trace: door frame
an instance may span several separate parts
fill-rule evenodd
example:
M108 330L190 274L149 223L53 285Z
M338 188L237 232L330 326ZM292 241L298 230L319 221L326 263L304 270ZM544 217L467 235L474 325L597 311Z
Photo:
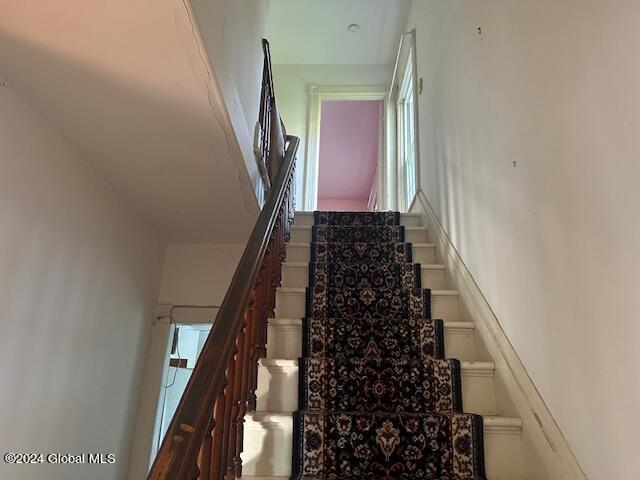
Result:
M161 432L162 416L164 406L165 390L164 386L168 384L169 362L175 329L178 324L213 324L219 307L211 305L182 305L160 304L156 306L151 331L151 336L146 358L141 389L135 423L134 435L131 448L128 479L146 478L159 449L159 444L162 440Z
M311 84L308 89L309 102L303 183L302 188L302 195L303 199L302 206L302 211L313 211L317 209L319 158L319 152L322 100L343 100L347 101L368 100L381 100L381 130L379 134L379 138L385 147L379 150L378 161L378 196L382 201L379 208L387 208L383 201L386 197L387 170L386 159L386 138L389 123L385 120L388 114L387 98L389 91L386 86L366 85L323 85Z

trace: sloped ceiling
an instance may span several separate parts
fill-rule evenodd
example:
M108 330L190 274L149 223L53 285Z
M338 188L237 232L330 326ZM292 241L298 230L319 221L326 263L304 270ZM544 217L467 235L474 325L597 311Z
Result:
M111 0L107 2L88 2L84 0L62 0L54 2L29 2L3 0L0 4L0 73L90 162L103 174L106 180L170 241L223 242L244 241L255 221L258 205L244 164L232 137L224 104L198 38L198 32L184 2L172 0Z
M406 25L411 0L271 0L267 33L271 44L273 61L277 64L342 64L346 65L369 64L390 64L394 63L402 29ZM348 32L347 27L351 24L359 24L360 30L355 34Z

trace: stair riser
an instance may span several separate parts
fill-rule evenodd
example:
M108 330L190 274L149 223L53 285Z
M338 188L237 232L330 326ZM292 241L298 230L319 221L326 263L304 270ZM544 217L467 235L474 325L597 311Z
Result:
M424 245L412 244L412 262L424 264L423 265L436 263L435 252L435 246L431 245ZM289 244L287 247L287 262L300 262L309 263L310 259L310 248L307 242L300 244Z
M314 224L314 216L313 212L296 212L294 219L294 226L309 226ZM400 219L400 224L407 226L422 226L422 219L421 215L417 214L408 214L402 213Z
M269 325L268 328L267 358L292 359L298 359L302 354L301 350L302 340L302 328L298 325ZM450 329L445 325L445 329L444 333L445 341L445 353L448 358L456 358L462 361L472 361L477 360L473 330L471 329Z
M283 266L282 287L302 288L307 287L309 282L309 269L308 264L300 265L287 265L287 262ZM440 268L422 268L421 274L422 288L441 289L446 289L445 270Z
M298 410L298 366L283 367L279 366L260 366L258 370L258 386L256 392L258 401L256 410L260 412L285 412L289 413ZM492 370L474 371L465 370L464 365L461 373L462 383L463 407L465 412L487 415L495 415L496 412Z
M291 472L292 446L292 421L287 421L268 423L258 422L248 419L244 427L244 432L243 475L248 476L254 475L269 476L289 476ZM489 480L513 480L522 478L521 466L520 437L519 431L497 432L490 428L485 428L485 459L487 476Z
M405 231L405 241L412 243L428 243L428 236L426 228L407 228ZM302 228L293 227L291 233L291 237L290 242L295 243L311 243L311 228L306 227Z
M278 289L276 296L276 317L281 318L303 318L305 315L305 307L306 301L304 291L299 291L291 292ZM449 321L459 321L459 314L458 299L457 295L440 295L432 293L431 302L431 310L432 318L437 319L441 319L446 322Z

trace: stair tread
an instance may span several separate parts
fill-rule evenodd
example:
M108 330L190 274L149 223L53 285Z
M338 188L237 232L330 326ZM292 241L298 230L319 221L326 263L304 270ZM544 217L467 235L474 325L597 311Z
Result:
M514 433L519 433L522 427L522 420L518 417L514 417L491 415L482 415L485 433L493 431L496 432L510 431ZM249 422L265 424L286 424L293 423L293 418L291 413L281 412L250 412L246 414L245 421Z
M289 268L295 267L302 268L307 268L310 262L290 262L289 261L282 263L284 268L290 267ZM446 270L446 266L442 264L420 264L422 269L435 270Z
M431 296L458 296L459 294L457 290L445 289L431 289ZM306 293L306 287L278 287L277 291L284 293Z
M277 317L275 318L271 318L267 321L269 326L302 326L303 318L295 318ZM468 330L473 331L475 327L474 326L473 322L452 321L450 322L445 322L444 325L445 330Z
M263 358L259 360L259 365L263 367L279 367L298 368L298 359ZM494 371L495 367L494 362L488 361L460 361L461 370L476 371Z
M411 243L413 247L428 248L434 248L435 244L433 243L417 242L404 242L407 243ZM309 247L309 242L289 242L288 241L287 246L292 247L298 247L300 248L305 247ZM291 227L294 228L300 228L298 227Z
M386 225L389 226L402 226L406 230L416 230L414 231L423 230L427 230L427 226L422 225L418 226L398 225ZM297 230L310 230L314 226L319 226L317 225L294 225L290 228ZM383 226L381 225L370 226L373 228ZM345 225L335 225L341 227L350 227ZM368 226L359 226L357 227L352 227L350 228L366 227Z
M296 211L293 213L297 216L313 216L315 213L315 211ZM405 216L410 217L419 217L423 214L412 212L404 212L400 213L401 217Z

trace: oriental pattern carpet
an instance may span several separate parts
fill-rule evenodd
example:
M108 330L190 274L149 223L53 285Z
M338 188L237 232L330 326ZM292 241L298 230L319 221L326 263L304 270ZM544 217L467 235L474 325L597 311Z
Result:
M404 242L404 230L397 212L316 212L312 235L311 259L306 314L303 324L303 357L299 362L299 411L294 413L293 479L383 479L484 480L482 417L462 412L460 361L445 358L443 321L431 318L430 291L421 286L421 266L412 262L411 244Z

